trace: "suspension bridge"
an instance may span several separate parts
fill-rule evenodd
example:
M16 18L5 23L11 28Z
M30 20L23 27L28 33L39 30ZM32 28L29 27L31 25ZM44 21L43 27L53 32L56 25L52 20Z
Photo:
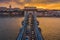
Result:
M29 12L25 11L25 15L24 20L22 23L22 28L20 28L20 31L18 35L17 40L43 40L42 33L41 35L41 30L42 29L38 28L39 23L36 18L36 14L34 14L34 11L29 11L31 10L27 11ZM36 13L36 12L35 11L35 13Z

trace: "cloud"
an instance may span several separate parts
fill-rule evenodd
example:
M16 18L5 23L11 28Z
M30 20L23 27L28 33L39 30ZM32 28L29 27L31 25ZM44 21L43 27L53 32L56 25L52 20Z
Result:
M50 3L56 3L60 2L60 0L12 0L15 2L19 4L31 3L47 3L45 4ZM1 4L3 2L11 2L11 0L0 0Z
M39 8L43 8L54 9L55 8L56 9L60 9L60 0L13 0L13 2L12 4L11 2L12 0L0 0L0 6L6 6L6 8L8 4L8 8L10 3L12 6L13 7L17 7L21 8L25 6L35 6Z
M60 0L46 0L44 1L40 2L42 3L56 3L60 2Z
M9 2L12 0L0 0L0 3Z

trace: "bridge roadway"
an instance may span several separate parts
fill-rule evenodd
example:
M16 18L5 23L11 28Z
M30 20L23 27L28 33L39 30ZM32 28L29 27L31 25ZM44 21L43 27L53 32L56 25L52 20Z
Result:
M38 23L37 22L35 15L26 15L25 20L23 22L23 26L20 30L19 34L17 38L17 40L43 40L42 36L37 26Z

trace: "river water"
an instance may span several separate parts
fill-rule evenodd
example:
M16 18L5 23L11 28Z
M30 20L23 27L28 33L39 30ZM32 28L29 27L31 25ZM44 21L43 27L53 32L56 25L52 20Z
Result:
M22 22L24 18L22 17L9 17L5 18L0 18L0 40L16 40L18 34L20 29L21 26L22 28L21 22ZM42 34L44 39L47 40L60 40L60 18L56 18L48 17L40 17L36 19L39 21L39 26L41 29Z

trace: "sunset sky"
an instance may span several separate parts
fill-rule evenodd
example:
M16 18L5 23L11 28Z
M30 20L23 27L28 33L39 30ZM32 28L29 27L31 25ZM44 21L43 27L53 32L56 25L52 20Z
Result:
M0 0L0 8L1 6L5 7L9 7L9 5L12 5L13 8L18 7L19 8L23 8L25 6L36 6L38 8L51 9L60 9L60 0Z

